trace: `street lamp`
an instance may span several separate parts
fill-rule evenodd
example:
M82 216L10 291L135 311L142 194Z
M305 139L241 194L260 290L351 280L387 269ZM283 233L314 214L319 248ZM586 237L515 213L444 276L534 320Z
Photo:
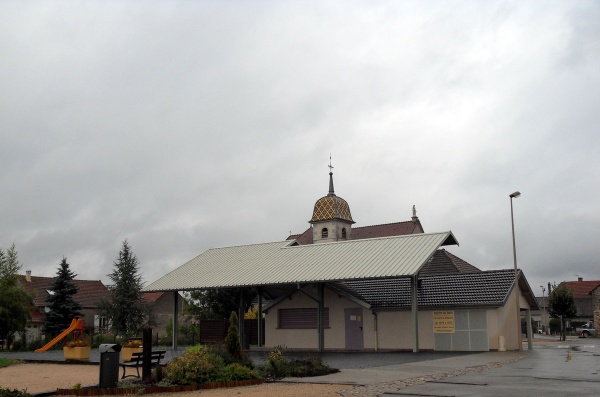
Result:
M540 286L542 290L542 312L541 317L543 329L543 333L545 334L545 323L544 319L545 309L545 288L544 286Z
M516 191L509 195L510 199L511 209L512 238L513 244L514 270L515 296L516 305L517 327L517 334L518 350L522 350L521 333L521 327L520 308L519 295L517 290L518 286L518 278L517 261L516 250L515 235L514 226L513 203L513 198L517 198L522 194L518 191Z

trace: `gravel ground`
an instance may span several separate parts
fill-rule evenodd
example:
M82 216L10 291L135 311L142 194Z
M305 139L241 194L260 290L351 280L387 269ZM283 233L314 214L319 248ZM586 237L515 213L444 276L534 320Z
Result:
M34 393L54 390L58 388L72 388L75 384L79 383L83 386L97 385L99 380L98 367L93 365L38 364L19 364L0 369L0 387L22 390L26 390L30 393ZM311 396L340 397L339 391L348 390L349 386L335 385L299 384L285 383L270 383L260 385L235 388L207 390L169 394L163 393L155 395L163 397L189 397L199 395L203 397L220 397L238 395L248 396L281 397L300 397Z

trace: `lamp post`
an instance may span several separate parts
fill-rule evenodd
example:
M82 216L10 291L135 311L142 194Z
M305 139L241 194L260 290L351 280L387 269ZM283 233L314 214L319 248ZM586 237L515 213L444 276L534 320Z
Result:
M515 296L516 305L517 327L517 336L518 350L522 351L521 332L520 300L520 298L518 291L518 278L517 261L516 250L515 235L514 226L513 203L513 198L517 198L522 194L518 191L516 191L509 195L510 199L511 209L512 238L513 246L514 270Z
M545 290L544 286L540 286L542 290L542 309L541 318L542 322L543 332L545 335L545 323L544 319L545 315Z

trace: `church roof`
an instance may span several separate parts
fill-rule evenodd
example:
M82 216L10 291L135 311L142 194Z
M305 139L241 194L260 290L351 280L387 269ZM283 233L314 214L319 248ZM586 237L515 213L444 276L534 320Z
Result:
M158 291L185 290L290 284L368 278L409 277L418 272L441 245L458 244L451 231L437 233L419 234L373 239L353 240L319 244L299 245L294 241L288 241L210 249L182 265L144 288L145 292Z
M396 236L413 234L418 223L411 220L412 221L407 221L384 224L359 227L354 227L351 229L350 240L356 240L370 238L375 238ZM310 227L302 233L290 235L286 240L296 240L300 245L311 244L313 243L313 235L312 228Z
M335 195L333 184L333 173L330 171L329 191L328 195L321 198L315 203L313 215L309 223L312 223L329 220L343 220L351 223L355 223L353 222L348 203L342 198Z

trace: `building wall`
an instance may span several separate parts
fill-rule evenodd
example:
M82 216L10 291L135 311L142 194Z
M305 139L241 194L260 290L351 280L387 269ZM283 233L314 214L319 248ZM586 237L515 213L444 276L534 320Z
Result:
M594 327L597 333L600 332L600 287L596 287L592 292L592 300L594 323L595 327Z
M412 350L414 346L412 312L407 310L387 311L374 312L326 288L324 306L329 309L329 327L325 329L325 349L345 349L345 328L344 309L362 307L363 313L363 328L364 348L368 350ZM291 308L317 308L317 303L301 292L296 292L289 299L285 299L270 309L265 318L265 346L272 348L279 345L298 349L318 349L318 329L278 329L278 309ZM513 291L504 307L485 309L450 308L456 312L477 311L485 310L487 325L488 346L490 350L499 350L499 336L504 337L507 350L517 350L519 346L516 331L517 325L515 302L516 297ZM419 311L419 350L436 350L433 315L433 310ZM309 286L303 290L317 299L318 292L315 286ZM528 308L526 300L521 304Z
M290 308L318 308L317 303L302 292L295 292L290 299L285 299L269 310L265 317L265 347L285 346L291 348L297 348L318 349L318 329L278 329L278 310ZM324 341L326 349L345 349L345 329L344 308L363 308L363 330L365 348L375 348L375 338L374 333L367 330L374 330L374 319L372 314L369 310L330 290L325 287L324 296L325 294L324 307L329 309L329 327L324 330ZM314 298L318 298L318 290L313 284L302 289Z
M351 240L351 225L352 224L336 220L332 220L328 221L324 221L317 223L313 224L312 228L313 236L313 243L319 243L340 241ZM328 238L321 238L323 228L328 228ZM342 238L342 229L346 228L346 239Z
M172 321L173 315L173 292L165 292L162 296L152 303L151 307L155 317L156 323L156 327L153 332L157 334L162 335L166 333L166 327L170 320ZM183 307L185 302L182 297L178 293L178 313L181 315L183 311Z

